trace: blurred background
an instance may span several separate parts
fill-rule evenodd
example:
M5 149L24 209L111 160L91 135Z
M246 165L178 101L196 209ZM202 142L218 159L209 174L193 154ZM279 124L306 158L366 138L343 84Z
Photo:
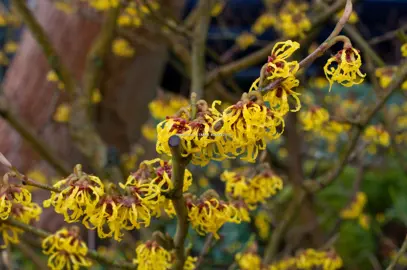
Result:
M89 161L74 145L68 127L69 111L67 94L54 76L46 58L31 34L25 30L21 20L12 12L12 1L2 1L0 12L0 63L1 95L8 98L0 103L0 151L21 171L26 172L38 181L51 182L61 178L61 172L79 163L90 169ZM178 40L157 31L158 25L148 18L137 27L125 29L120 33L135 51L131 57L124 57L112 49L105 60L99 89L94 102L94 122L99 133L106 145L106 167L118 165L133 170L141 160L155 158L154 126L158 119L153 119L149 105L155 98L172 93L188 97L190 89L189 72L182 59L176 45ZM327 231L336 226L340 227L335 246L348 265L346 269L382 269L380 265L388 259L395 246L400 246L407 232L407 184L405 172L391 159L381 163L380 155L368 164L370 170L365 174L361 187L369 199L365 210L372 222L368 230L356 222L344 222L337 225L337 212L346 204L348 192L352 186L358 172L354 167L347 168L336 183L319 194L316 200L318 214L322 217L321 226ZM78 81L83 80L87 55L92 44L100 30L103 19L102 13L74 1L30 0L29 6L44 29L62 60ZM207 68L210 72L263 48L280 35L272 27L264 30L246 47L244 41L238 42L239 37L251 32L257 19L268 10L273 1L249 0L228 0L223 3L221 10L211 19L206 50ZM401 57L400 47L403 42L402 33L407 30L407 0L361 0L356 3L354 8L358 18L354 24L365 39L388 65L399 64ZM233 257L261 226L253 219L253 223L225 226L222 230L223 239L216 244L208 262L221 269L233 261ZM227 93L210 92L206 98L210 100L238 96L249 89L267 58L259 63L222 79ZM210 163L206 168L193 168L196 176L195 190L201 192L209 188L223 189L223 184L219 180L219 173L231 167L230 163ZM160 0L162 11L176 21L187 20L196 4L195 0ZM48 209L38 225L52 231L64 224L62 218ZM56 154L60 169L56 170L38 151L39 147L29 137L37 138ZM344 93L344 98L362 97L372 88L368 81L364 84ZM316 78L323 75L322 68L327 58L322 58L307 70L306 76ZM337 21L333 20L322 25L314 41L322 42L329 34ZM285 211L277 208L284 202L291 190L287 189L272 203L260 211ZM287 151L279 142L269 148L281 161L287 156ZM191 232L194 252L201 249L205 239ZM175 224L164 220L154 225L167 228L171 234ZM36 190L36 198L41 201L49 193ZM265 227L273 228L275 221L267 218ZM267 239L259 239L260 248L264 247ZM97 241L95 248L105 245L103 241ZM341 92L342 88L338 87L331 91ZM290 248L285 241L281 248ZM29 263L20 269L30 269ZM291 237L298 235L293 232Z

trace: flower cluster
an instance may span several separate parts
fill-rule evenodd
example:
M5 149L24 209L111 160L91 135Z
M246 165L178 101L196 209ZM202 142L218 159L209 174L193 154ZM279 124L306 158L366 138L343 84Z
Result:
M305 32L309 31L311 27L311 23L309 19L306 14L306 12L309 8L308 3L304 2L300 2L300 3L292 1L286 1L286 3L280 11L279 14L279 19L277 25L276 23L276 28L285 36L290 38L299 37L303 39Z
M44 255L49 255L48 261L48 265L52 270L69 269L79 270L81 266L82 267L90 267L92 263L86 256L88 252L88 248L85 243L81 240L80 236L80 232L78 227L72 227L68 229L63 228L56 232L56 233L49 236L42 241L42 247Z
M236 44L241 50L245 50L256 42L256 37L254 34L247 32L243 32L243 33L239 35L236 39Z
M269 168L265 168L265 169L258 173L250 177L246 175L237 171L225 171L221 176L222 181L226 182L226 187L225 191L227 196L229 196L235 200L242 200L248 205L250 209L254 209L258 203L263 203L268 198L276 194L283 187L283 183L282 179L278 176Z
M330 90L331 90L333 83L337 82L341 84L346 87L350 87L356 84L359 84L363 82L366 75L361 72L360 68L362 64L360 55L358 50L350 46L341 50L335 55L328 60L324 67L324 71L327 78L330 84Z
M166 95L164 96L156 99L150 102L148 106L151 114L154 118L158 120L162 120L166 119L167 116L171 116L176 114L181 108L188 107L189 105L189 101L185 98L182 96L176 95L178 96L172 95Z
M369 144L368 145L367 149L370 154L375 154L377 151L377 146L388 147L390 143L390 136L388 132L380 125L377 125L373 126L368 126L365 130L363 136L363 140L367 142Z
M360 224L362 228L367 229L369 226L369 217L363 213L364 208L367 202L367 198L366 194L362 192L357 192L356 196L352 202L349 206L342 210L340 214L343 219L358 219L359 223Z
M270 56L268 57L268 61L261 71L261 75L251 86L250 91L258 90L261 87L271 84L277 80L284 80L274 88L269 90L264 96L264 100L268 102L272 111L282 117L290 111L295 112L301 108L301 104L298 95L300 94L292 90L299 85L299 81L294 77L299 68L299 63L296 61L288 61L288 58L300 47L299 43L289 40L285 42L279 42L274 46ZM290 96L295 102L295 108L290 108L290 104L289 100Z
M136 259L134 259L132 263L137 264L139 270L167 270L171 269L172 264L175 258L172 254L161 246L155 241L148 241L136 247ZM195 263L197 259L188 255L184 265L183 270L191 270L195 269Z
M254 162L258 154L258 150L265 150L265 139L274 139L280 136L285 124L282 119L264 104L262 97L259 92L243 93L241 100L235 104L228 107L221 113L214 107L221 102L215 101L210 108L205 101L201 100L197 102L197 114L195 119L191 119L191 109L189 108L180 111L178 115L169 117L157 125L157 133L158 135L156 148L157 152L172 155L168 143L169 138L174 135L178 135L181 139L182 149L182 156L192 156L192 163L203 166L207 164L210 160L222 160L230 158L234 158L238 156L249 162Z
M257 18L251 29L251 31L257 35L260 35L264 33L267 29L271 27L276 23L276 19L273 15L268 13L264 13Z
M52 192L49 200L44 201L44 207L54 206L56 212L64 215L66 222L76 222L82 219L82 223L89 229L96 229L100 238L113 237L120 242L122 234L121 229L127 230L138 229L142 226L149 227L152 216L160 217L162 207L172 216L174 210L170 202L166 199L165 193L170 192L173 187L171 180L172 168L171 163L159 159L155 159L150 161L145 161L140 164L139 170L129 176L125 184L120 183L120 192L116 186L112 185L105 187L98 177L85 174L81 171L80 167L76 167L74 173L53 185L62 191L59 192ZM192 177L190 172L186 170L184 184L184 191L186 191L192 183Z
M375 70L375 74L378 79L379 79L379 83L382 88L387 88L394 77L398 69L398 67L396 66L385 66L387 67L378 68ZM401 86L401 89L406 90L407 90L407 81L404 81Z
M23 233L23 230L1 221L7 220L9 217L29 225L33 220L38 220L42 212L42 210L38 204L31 201L31 193L25 188L19 185L9 184L6 178L0 181L0 231L2 238L2 244L0 248L5 248L11 243L19 243L19 235Z
M296 257L296 267L299 269L311 269L314 267L319 267L324 270L332 270L339 269L343 266L343 262L341 258L333 251L317 251L313 249L308 249L299 253Z
M243 253L238 253L236 254L235 259L238 265L240 270L262 269L262 265L260 256L255 253L257 252L250 250L247 251Z
M328 121L329 121L329 114L327 110L319 106L312 106L306 111L301 111L299 114L299 118L303 126L303 129L307 131L312 130L310 129L316 130L320 130L322 125Z
M270 223L270 218L266 211L259 211L256 216L255 219L255 225L258 231L258 233L261 239L266 240L270 233L271 226Z
M208 233L212 233L216 239L220 238L218 231L225 223L229 222L238 224L242 221L248 221L247 211L245 213L239 210L240 205L234 205L233 203L220 200L214 190L209 190L197 198L190 194L186 194L185 198L188 211L188 217L192 226L200 235L204 235Z

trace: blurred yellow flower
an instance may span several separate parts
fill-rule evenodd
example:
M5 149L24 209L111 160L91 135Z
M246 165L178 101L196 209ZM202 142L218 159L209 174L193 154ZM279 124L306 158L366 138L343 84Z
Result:
M60 105L59 105L56 110L53 117L54 121L62 123L65 123L69 121L70 117L71 110L71 106L68 104L64 103Z
M112 50L115 55L123 57L132 57L135 53L135 52L134 48L132 48L128 41L122 38L118 38L114 40L112 46Z
M366 194L362 192L357 192L356 197L352 203L346 208L341 211L340 216L344 219L355 219L360 217L367 202L367 198Z
M407 43L404 43L401 47L402 56L405 57L407 57Z
M216 2L214 6L212 8L211 12L211 16L216 17L221 14L224 8L225 4L226 1L221 0L221 1Z
M16 52L18 48L18 44L14 41L8 41L4 46L4 51L9 54L12 54Z
M101 93L99 89L95 89L92 91L91 100L93 104L97 104L101 102L102 101L102 97Z
M248 32L243 32L243 33L239 35L236 39L236 43L238 47L242 50L245 50L256 42L257 39L255 35Z

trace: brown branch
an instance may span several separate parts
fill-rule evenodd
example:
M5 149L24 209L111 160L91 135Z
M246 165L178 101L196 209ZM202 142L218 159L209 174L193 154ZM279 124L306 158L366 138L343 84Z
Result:
M404 62L400 68L399 68L388 87L384 90L384 94L380 100L370 109L368 111L367 115L361 120L360 125L357 126L357 130L354 132L349 145L345 153L340 160L333 170L322 176L316 181L310 181L306 183L306 188L310 190L316 191L320 190L325 187L332 183L342 172L348 162L349 157L353 151L364 128L368 125L371 120L375 115L384 105L394 92L397 90L407 77L407 62Z
M44 30L27 6L25 0L14 0L13 3L16 10L19 15L33 36L42 49L47 59L49 64L54 71L58 74L58 78L63 82L68 93L70 93L72 97L75 92L75 83L73 78L67 69L62 63L53 46L47 36Z
M37 268L38 269L48 269L47 263L40 257L37 254L31 247L24 243L19 243L15 245L18 248L19 252L20 250L26 258L27 259L32 261L33 263Z
M112 41L113 41L115 34L115 30L117 22L117 18L120 13L122 5L119 5L115 8L109 9L106 17L99 34L96 39L93 43L91 48L87 55L86 61L86 65L84 75L83 89L84 95L88 98L89 104L92 96L92 91L100 87L99 86L102 74L102 69L106 61L106 58L110 50Z
M294 218L298 210L299 205L300 206L306 195L306 193L302 191L298 197L293 198L293 199L288 207L285 211L281 221L273 231L270 238L265 251L264 256L264 264L269 265L272 261L277 253L279 244L287 229L289 225Z
M175 210L177 218L177 223L176 232L174 238L175 255L176 259L173 268L176 270L182 270L186 259L185 252L185 241L188 231L189 223L188 216L188 212L185 200L183 196L183 189L185 169L191 159L182 157L181 152L181 141L180 136L174 135L169 138L168 143L171 151L172 157L172 180L174 187L173 191L171 195L172 200Z
M403 32L407 30L407 24L404 25L397 29L386 33L380 36L375 37L369 40L368 43L371 45L375 45L380 43L394 38L397 37L400 32Z
M211 0L202 0L198 2L198 16L199 18L194 29L194 34L192 42L192 51L191 80L191 92L196 93L198 99L203 98L203 91L205 80L206 75L205 54L206 43L210 20L210 15L211 9L215 1Z
M213 82L221 77L230 75L236 73L249 67L262 62L266 59L270 52L273 48L276 42L279 42L285 40L282 38L272 42L265 47L243 58L228 64L220 67L208 74L206 81L206 85L209 85ZM315 28L329 20L332 16L334 14L340 10L349 0L341 0L343 1L338 1L327 10L321 15L315 18L312 22L311 30Z
M204 244L197 261L195 264L195 270L198 270L200 266L204 260L205 255L206 256L210 249L212 245L214 238L212 233L210 233L206 238Z
M86 256L99 262L103 264L109 265L120 269L136 269L136 266L134 264L127 262L121 262L114 260L109 259L105 256L100 254L97 252L92 250L88 250L88 252ZM32 233L33 234L42 238L45 238L51 235L50 233L39 228L37 228L14 219L10 217L7 220L3 221L1 221L10 225L18 228L23 230L23 231Z
M46 161L61 175L69 175L70 171L64 161L58 157L58 155L50 148L46 142L41 140L29 126L21 119L16 115L12 113L8 107L8 102L5 97L0 97L0 116L10 124L22 137L25 141L29 143L34 150Z

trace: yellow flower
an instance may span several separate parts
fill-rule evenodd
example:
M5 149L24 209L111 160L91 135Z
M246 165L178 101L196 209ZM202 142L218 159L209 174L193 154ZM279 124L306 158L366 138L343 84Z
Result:
M292 38L299 36L300 38L304 37L305 32L309 31L311 27L311 23L307 16L305 12L309 7L305 2L300 4L289 1L281 10L279 13L279 18L276 22L276 28L281 31L283 35L287 37Z
M307 111L301 111L299 115L300 121L302 122L304 130L308 131L309 130L313 129L318 130L321 128L322 124L328 121L329 121L329 114L327 110L318 106L313 106Z
M7 66L9 64L9 60L7 56L4 52L0 51L0 65L5 66Z
M294 257L289 257L276 262L275 262L269 266L269 270L288 270L294 268L295 270L296 266L296 258Z
M340 214L343 219L355 219L359 217L360 217L367 202L367 198L366 194L362 192L358 192L355 199L351 204L351 205L346 208L342 210Z
M156 128L152 125L149 123L145 123L147 124L142 125L142 134L148 141L155 142L157 138Z
M401 47L402 56L405 57L407 57L407 43L404 43Z
M364 214L363 214L359 216L359 220L358 220L360 225L363 229L368 230L370 226L370 217L368 215Z
M53 117L54 121L61 123L65 123L69 121L70 117L71 110L71 106L68 104L62 103L64 104L59 105L56 110Z
M350 15L349 20L348 19L347 23L352 24L356 24L359 20L359 18L356 12L354 11L352 11ZM336 14L335 18L338 20L342 17L344 10L342 10Z
M3 27L7 25L7 21L5 15L0 13L0 27Z
M47 182L47 178L45 174L40 170L34 169L36 170L32 170L28 172L27 172L26 176L30 179L32 179L39 183L44 184L48 183ZM37 189L37 187L29 186L27 186L27 189L32 190Z
M164 98L154 100L149 103L149 109L151 114L154 118L158 120L162 120L166 119L167 116L172 116L174 115L182 108L189 106L189 101L185 98L181 96L177 96L169 95Z
M111 8L114 8L118 6L119 2L118 0L89 0L89 3L91 7L97 10L102 11L107 10Z
M243 33L239 35L236 39L236 43L238 47L242 50L245 50L256 42L256 36L252 34L247 32L243 32Z
M82 216L93 211L98 203L100 198L104 193L104 185L98 177L87 174L81 171L80 164L75 167L74 173L70 175L66 178L57 182L57 183L53 185L56 188L61 189L61 192L51 192L51 197L43 202L44 207L54 206L56 212L64 215L65 221L70 223L78 221Z
M201 188L205 188L209 186L209 182L208 178L207 178L203 176L198 179L198 183Z
M235 259L239 267L239 269L244 270L260 270L261 268L261 260L260 256L255 253L251 252L246 252L244 253L237 253L235 257Z
M216 2L214 6L212 8L211 12L211 16L216 17L221 14L224 8L226 1L218 1L220 2Z
M221 174L221 180L227 183L226 184L225 193L233 198L238 200L241 199L252 209L256 207L254 206L259 203L265 202L266 199L276 194L278 190L282 190L283 184L281 178L274 174L272 170L266 167L264 170L250 178L248 178L244 175L238 172L232 172L226 171Z
M380 213L376 214L376 221L381 224L385 222L386 221L386 217L384 213Z
M272 50L271 54L268 58L266 73L267 80L271 80L279 78L286 78L296 74L299 68L299 63L296 61L287 61L288 58L291 57L294 52L300 48L300 44L298 42L294 42L290 40L283 42L277 42L274 46Z
M358 50L351 47L349 48L345 48L329 59L324 67L324 71L327 78L330 84L330 90L331 90L333 83L337 82L341 84L346 87L350 87L355 84L359 84L363 82L366 74L361 73L360 68L362 64L360 55Z
M269 237L270 231L270 220L269 216L266 211L259 211L255 218L255 225L258 231L259 235L261 239L265 240Z
M101 93L99 89L94 89L92 92L91 96L91 100L93 104L97 104L101 102L102 101L102 97Z
M18 44L14 41L8 41L4 46L4 51L8 54L12 54L16 52L18 48Z
M54 4L56 9L57 9L65 13L66 14L72 14L75 10L75 9L71 4L64 1L55 1Z
M299 253L296 257L296 267L299 269L312 269L315 267L320 267L320 269L329 270L334 270L339 269L343 266L343 262L341 258L333 251L317 251L313 249L308 249Z
M259 35L263 34L266 30L274 25L276 21L275 17L271 14L267 13L263 13L260 17L259 16L253 25L251 31L257 35Z
M138 265L137 270L150 270L171 269L171 254L157 243L158 242L152 241L148 241L144 244L139 245L136 249L136 259L133 260L133 263Z
M63 82L61 82L57 74L54 70L52 70L47 73L47 81L54 82L58 83L57 84L58 89L63 90L64 90L65 87Z
M73 227L68 230L64 228L49 236L42 241L42 247L44 255L50 255L48 259L48 265L52 270L69 269L78 269L81 267L90 267L92 263L86 256L88 252L88 249L85 243L80 239L79 228Z
M135 52L134 48L132 48L128 41L122 38L118 38L114 40L112 46L112 50L115 55L123 57L131 57L133 56Z
M123 14L119 16L117 20L117 24L120 26L131 26L132 24L132 18L131 16L126 14Z
M279 157L282 159L284 159L288 157L288 150L286 148L280 147L277 153L278 154L278 158Z
M264 105L263 99L260 93L256 91L253 91L248 93L244 93L240 101L224 110L222 117L219 121L223 125L219 132L228 135L221 137L224 150L225 153L230 154L237 157L238 156L243 160L250 162L254 162L258 154L259 150L264 150L266 146L266 140L274 140L281 136L284 129L284 120L277 114Z
M204 193L199 200L195 200L191 197L186 197L186 203L188 210L188 217L191 223L192 227L196 230L198 234L203 235L207 233L212 233L216 239L219 239L220 237L217 232L226 222L240 223L242 219L237 209L233 206L223 201L219 200L211 194L212 195L206 197Z
M317 89L322 89L328 86L328 82L326 78L324 77L314 77L316 78L312 78L310 83L312 87L319 88ZM327 96L325 97L329 97L331 96Z
M390 136L388 132L380 125L375 125L377 126L368 126L365 130L363 135L363 139L370 144L368 150L371 154L375 154L376 152L376 146L381 145L379 146L388 147L390 143Z
M195 257L188 256L186 260L184 265L183 270L193 270L197 267L195 267L195 263L196 263L198 259L199 258Z

